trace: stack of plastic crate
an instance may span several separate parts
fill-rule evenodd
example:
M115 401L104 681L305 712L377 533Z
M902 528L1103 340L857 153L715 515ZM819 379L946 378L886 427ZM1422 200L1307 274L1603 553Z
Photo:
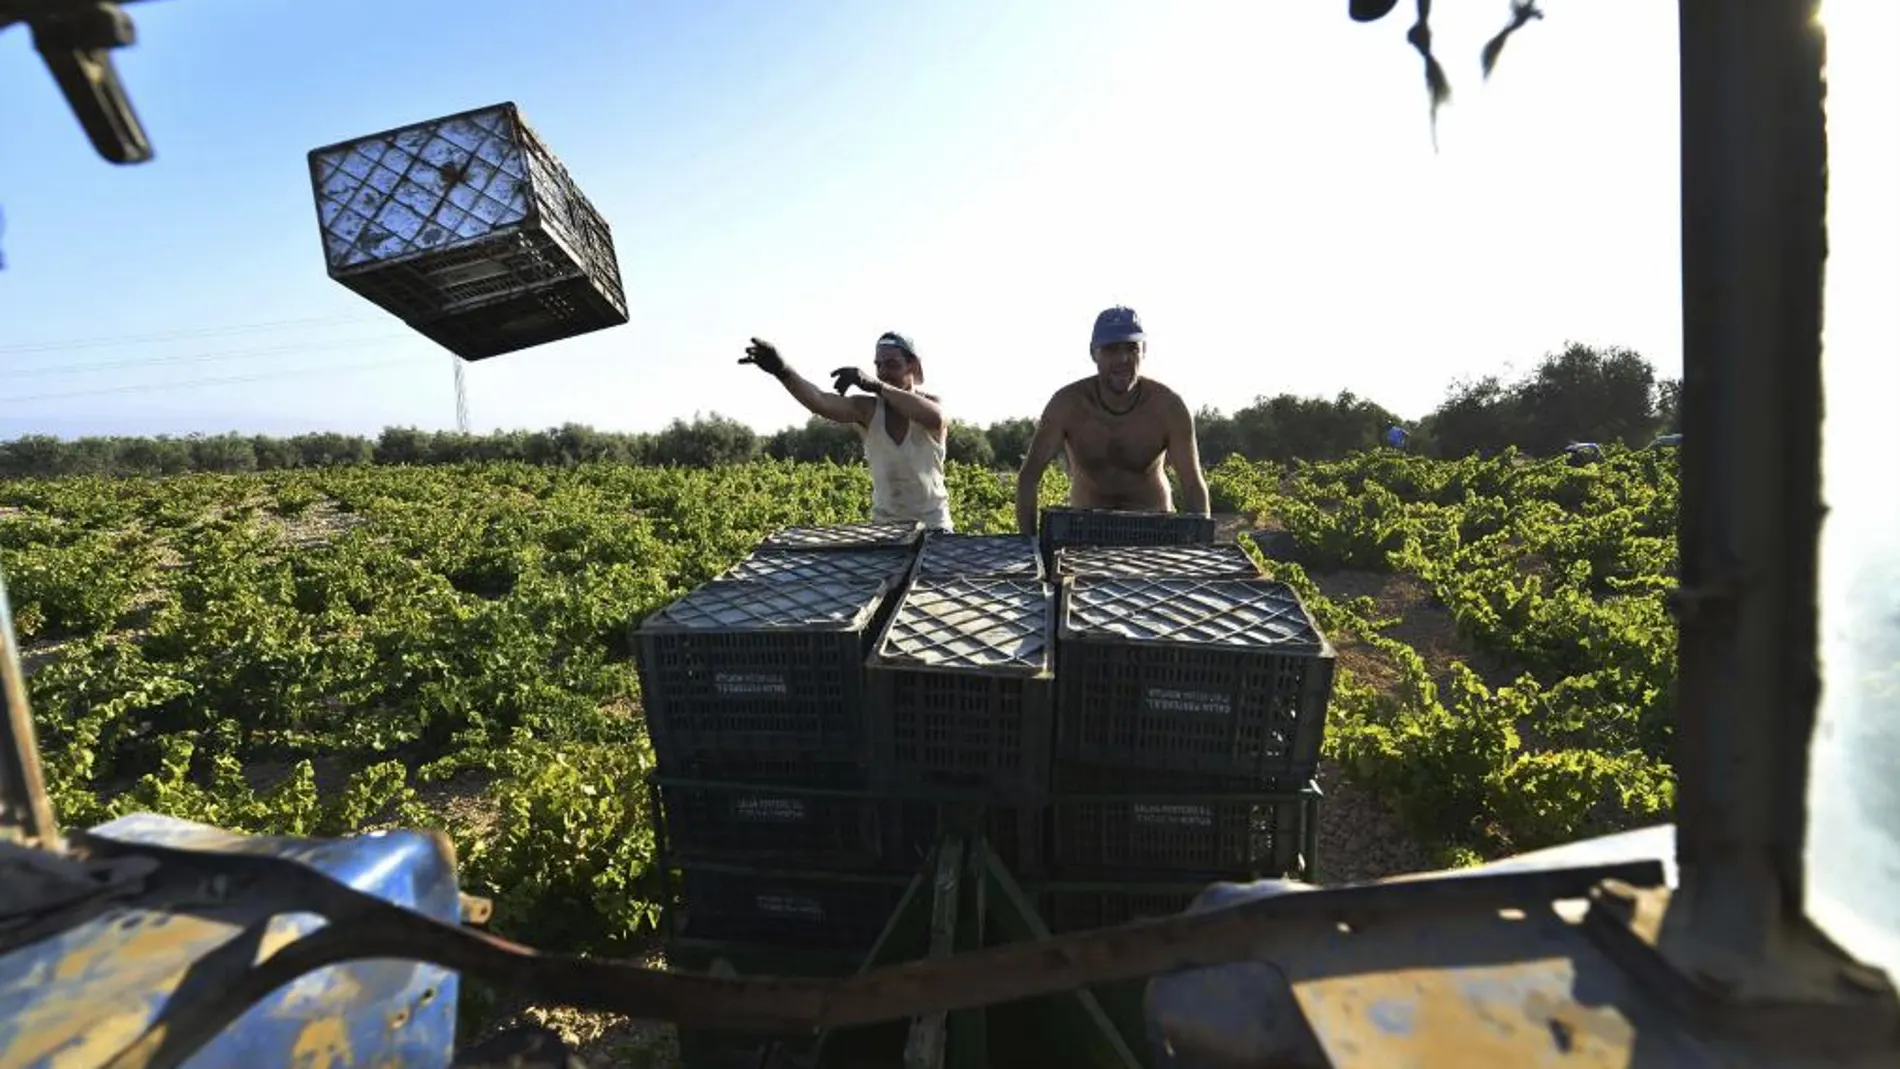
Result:
M687 961L723 953L754 959L792 953L854 965L871 946L902 893L904 882L880 870L885 847L880 812L870 792L870 743L865 713L863 665L879 624L912 564L921 528L914 524L780 530L743 563L643 620L637 638L647 724L657 757L657 815L665 860L681 871L685 922L669 911L674 954Z
M1058 548L1057 711L1050 890L1043 900L1052 929L1064 931L1176 912L1208 881L1306 874L1311 861L1317 763L1332 678L1333 652L1291 587L1266 579L1247 552L1233 545L1168 545L1071 545Z
M984 833L995 854L1016 873L1038 872L1044 863L1053 715L1053 596L1032 538L1007 535L931 534L924 541L915 571L865 665L876 774L888 796L887 865L894 871L915 871L943 832L959 819Z

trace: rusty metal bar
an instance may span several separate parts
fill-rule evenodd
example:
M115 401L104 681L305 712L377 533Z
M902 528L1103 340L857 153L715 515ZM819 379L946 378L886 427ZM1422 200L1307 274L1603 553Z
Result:
M549 954L417 914L338 883L296 862L267 856L211 854L144 844L134 846L82 833L76 840L93 857L142 856L158 860L153 889L180 893L221 877L233 895L278 912L315 912L329 923L257 963L255 932L244 933L193 966L206 997L172 1002L137 1040L114 1057L106 1069L172 1069L256 1002L299 976L330 965L373 957L425 961L490 982L535 1000L691 1026L782 1034L897 1020L986 1006L1171 971L1261 959L1288 932L1397 915L1415 919L1440 913L1504 908L1539 909L1558 899L1582 897L1605 878L1656 887L1664 876L1660 863L1651 861L1568 869L1406 881L1318 890L1213 910L873 969L843 979L729 979L661 972L627 962Z
M45 786L28 698L26 681L19 653L3 575L0 575L0 716L4 717L5 729L0 738L0 837L56 851L63 849L63 841Z
M1815 0L1679 0L1684 381L1679 616L1678 847L1682 885L1677 897L1687 941L1760 963L1771 956L1781 922L1800 915L1808 750L1819 689L1816 622L1821 396L1820 332L1825 230L1826 156L1822 39Z

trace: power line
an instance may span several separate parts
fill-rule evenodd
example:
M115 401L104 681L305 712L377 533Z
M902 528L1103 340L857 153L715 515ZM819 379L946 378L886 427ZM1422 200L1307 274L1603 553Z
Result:
M348 339L244 349L120 359L17 369L0 365L0 378L15 379L139 367L200 363L299 353L380 345L410 339L412 335L385 335L371 338Z
M0 404L13 404L133 392L145 392L317 376L332 375L350 371L378 369L394 369L407 361L383 360L349 365L337 365L263 374L194 380L176 380L155 384L143 384L14 397L0 398Z
M0 354L15 354L59 351L213 337L262 332L300 326L359 324L388 321L384 319L357 317L315 317L222 327L200 328L53 342L27 343L0 346Z

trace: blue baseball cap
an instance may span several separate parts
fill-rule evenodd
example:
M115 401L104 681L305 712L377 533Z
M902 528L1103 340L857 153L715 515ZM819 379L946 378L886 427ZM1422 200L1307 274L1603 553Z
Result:
M1095 319L1090 346L1091 350L1107 344L1132 341L1137 342L1145 341L1145 333L1137 313L1131 307L1115 306L1101 312Z

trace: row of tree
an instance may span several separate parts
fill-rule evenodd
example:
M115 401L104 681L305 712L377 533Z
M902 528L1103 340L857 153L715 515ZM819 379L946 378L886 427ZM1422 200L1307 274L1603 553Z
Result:
M1530 454L1551 454L1572 441L1642 443L1658 432L1676 429L1679 381L1658 379L1649 363L1634 351L1571 345L1517 381L1506 383L1494 376L1454 384L1443 403L1414 424L1373 402L1344 391L1334 399L1282 395L1260 398L1230 414L1206 407L1196 417L1203 462L1210 466L1235 453L1257 460L1329 459L1380 445L1388 426L1406 426L1409 450L1443 456L1492 453L1514 445ZM573 424L543 431L517 431L478 435L390 427L374 438L325 432L285 438L231 434L183 437L90 437L71 440L31 435L0 444L0 477L42 477L84 474L169 474L193 471L230 472L370 463L435 464L504 460L556 465L596 461L703 466L762 458L851 462L862 454L854 431L818 418L766 435L717 413L678 420L657 433L615 433ZM1034 433L1034 420L1018 417L986 426L953 423L946 442L952 460L1001 467L1018 466Z

